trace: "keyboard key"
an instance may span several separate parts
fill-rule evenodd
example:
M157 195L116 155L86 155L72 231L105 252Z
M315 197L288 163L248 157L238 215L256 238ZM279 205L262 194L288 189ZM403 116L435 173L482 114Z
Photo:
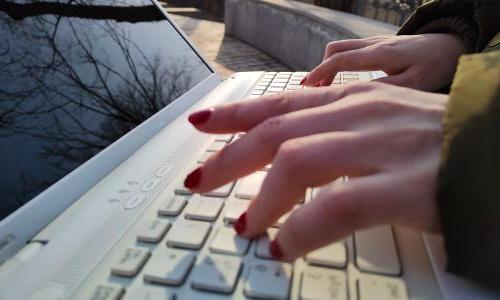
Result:
M183 219L178 219L173 225L167 237L167 246L172 247L184 248L189 249L200 249L203 245L210 231L211 227L210 223L197 221L191 221Z
M250 243L249 240L243 238L237 235L233 228L225 227L220 227L211 243L209 248L211 252L225 254L243 256L246 252Z
M250 273L245 283L244 290L245 295L249 297L272 299L287 299L289 295L290 286L292 275L292 269L291 264L275 262L261 262L251 265Z
M226 145L226 143L224 142L214 142L208 147L207 152L216 152L222 150Z
M310 264L328 267L345 268L347 262L346 247L343 242L337 242L313 251L306 255L305 260Z
M158 287L148 287L142 286L134 289L129 293L126 294L125 300L173 300L176 298L174 293L164 288Z
M182 210L187 203L187 201L184 197L174 196L169 199L160 207L158 211L159 215L166 216L175 216L179 215Z
M251 95L254 96L259 96L264 94L264 90L253 90Z
M315 267L307 267L302 274L300 292L300 300L347 300L347 291L346 274L341 271L332 270Z
M183 183L179 183L182 184L178 186L175 190L175 194L180 195L191 195L194 193L188 189L187 188L183 186Z
M385 225L377 227L355 232L354 237L355 242L356 258L355 262L358 268L362 271L390 275L397 275L401 274L401 268L391 225Z
M149 257L150 253L147 249L139 248L127 248L122 255L113 266L111 270L112 274L118 276L131 277L135 276L140 270Z
M267 173L265 172L259 171L245 177L238 182L236 189L236 197L242 199L251 199L255 197L258 193Z
M147 198L146 194L142 193L137 193L132 195L124 202L123 207L124 209L128 210L133 209L137 207L144 202Z
M280 88L282 89L286 87L287 83L285 82L273 82L272 84L271 82L270 88Z
M146 222L143 226L137 237L138 241L142 242L151 243L158 243L164 236L167 231L171 225L169 221L165 220L158 219L154 219Z
M229 196L234 186L234 182L231 182L214 190L207 193L205 195L213 197L224 197L224 198Z
M202 163L206 162L211 155L213 155L213 153L209 152L205 152L200 156L198 157L197 162L198 163L202 164Z
M408 300L408 295L407 290L405 284L401 279L377 276L363 275L358 281L358 299L362 300L371 299L403 300Z
M114 284L101 284L96 287L90 297L91 300L116 300L120 299L124 292L124 288L118 285Z
M250 201L233 198L231 198L226 202L225 206L224 217L224 221L229 222L235 222L239 217L242 214L246 211L250 203Z
M187 206L185 210L185 217L189 219L197 220L212 221L216 220L222 208L223 204L223 200L219 198L212 198L196 195L189 199Z
M300 85L288 85L286 88L286 90L301 90L304 88Z
M230 293L233 291L240 273L241 265L240 259L235 257L225 256L207 255L195 266L192 277L192 286L196 289L222 293Z
M157 249L150 261L145 268L144 273L144 280L150 282L165 285L181 285L187 276L195 260L195 256L190 252L161 248L163 249Z
M216 136L215 141L217 142L221 142L230 143L232 139L235 136L231 134L222 134L224 135L220 135Z
M274 228L268 228L266 232L267 233L263 235L258 238L256 250L255 255L258 257L268 259L273 259L273 258L269 252L269 247L270 241L274 240L279 231L278 229Z

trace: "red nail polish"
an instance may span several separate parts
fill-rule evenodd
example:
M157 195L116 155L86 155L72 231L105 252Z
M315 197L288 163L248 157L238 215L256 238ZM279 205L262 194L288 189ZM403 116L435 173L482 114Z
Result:
M320 85L320 83L318 83L317 82L316 87L319 87Z
M302 84L307 80L307 76L305 77L301 80L300 85L304 85Z
M246 227L246 212L242 214L241 214L239 218L237 220L234 225L234 228L238 235L240 235L245 231Z
M192 114L188 117L189 122L193 124L194 125L199 125L205 123L209 118L212 112L212 110L201 110L203 111L196 112Z
M274 239L269 245L269 251L272 257L278 260L282 260L283 256L284 256L282 251L277 241L277 239Z
M201 167L198 167L198 168L191 172L186 178L184 182L184 186L189 189L195 188L199 183L201 179L202 172Z

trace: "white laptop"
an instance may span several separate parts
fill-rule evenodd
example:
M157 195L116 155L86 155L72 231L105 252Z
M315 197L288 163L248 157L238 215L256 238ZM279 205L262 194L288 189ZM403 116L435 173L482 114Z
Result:
M387 225L355 233L346 239L313 252L293 263L284 263L271 259L267 249L270 237L275 235L286 216L260 238L248 242L236 236L231 224L245 209L266 173L265 169L203 196L191 194L181 186L185 175L210 154L237 139L239 135L209 136L196 131L187 121L188 114L205 107L285 90L299 89L304 72L258 72L236 73L226 80L222 80L155 0L100 0L80 2L35 2L14 0L0 5L0 220L0 299L362 299L492 299L498 296L444 272L445 260L441 238ZM376 73L342 73L333 84L374 78ZM310 201L316 190L311 188L303 202Z

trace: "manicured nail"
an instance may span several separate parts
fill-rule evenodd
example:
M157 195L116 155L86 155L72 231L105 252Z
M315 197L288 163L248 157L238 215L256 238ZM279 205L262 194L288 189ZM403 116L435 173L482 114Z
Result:
M300 85L304 85L302 84L307 80L307 76L305 77L301 80Z
M186 178L184 182L184 186L189 189L191 189L197 187L201 179L202 171L201 167L198 167L198 168L191 172Z
M245 231L246 227L246 212L242 214L241 214L239 218L237 220L234 225L234 228L238 235L240 235Z
M206 122L209 118L212 113L212 110L210 109L206 110L204 110L196 112L192 114L188 117L189 122L193 124L194 125L200 125Z
M316 87L319 87L320 85L320 83L318 83L317 82Z
M282 251L277 241L277 239L274 239L269 245L269 252L273 258L277 259L278 260L282 260L283 256L284 256Z

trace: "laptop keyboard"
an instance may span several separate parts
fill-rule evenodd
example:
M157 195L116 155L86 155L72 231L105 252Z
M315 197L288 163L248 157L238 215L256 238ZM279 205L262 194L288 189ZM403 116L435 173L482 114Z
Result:
M407 287L401 277L403 268L399 258L392 227L388 225L356 232L350 237L312 252L292 263L281 262L272 259L267 247L291 212L280 218L273 227L268 229L265 235L250 241L237 236L231 225L246 210L252 198L257 194L265 177L267 168L219 188L205 195L194 195L180 184L168 199L156 199L162 202L157 211L157 218L138 221L141 225L136 237L136 242L116 253L116 259L110 270L109 280L94 287L90 299L203 299L205 294L207 298L265 299L408 299ZM252 97L285 91L303 89L299 82L306 76L305 72L271 72L265 74L252 92ZM242 134L217 136L194 161L198 164L203 163L210 155L239 138ZM334 80L333 85L340 85L360 79L357 73L340 73ZM298 209L313 198L319 189L308 189L305 198L293 208ZM154 173L159 178L167 174L160 169ZM333 184L342 184L348 179L340 178Z

